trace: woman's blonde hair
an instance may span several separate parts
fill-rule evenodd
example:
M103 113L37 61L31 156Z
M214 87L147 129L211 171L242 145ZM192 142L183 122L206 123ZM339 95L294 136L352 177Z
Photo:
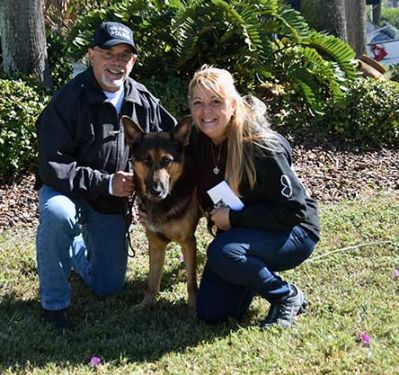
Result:
M253 145L256 144L263 148L267 148L272 151L276 151L277 144L273 142L274 134L266 117L266 108L265 104L255 97L251 96L242 97L236 89L233 76L226 70L204 65L194 75L189 84L189 101L192 96L194 88L197 86L213 92L219 97L223 99L228 99L236 103L236 107L228 128L228 139L227 144L228 156L226 164L225 179L236 194L240 195L239 187L242 180L245 177L251 188L255 185L256 179L256 172L254 162L255 151Z

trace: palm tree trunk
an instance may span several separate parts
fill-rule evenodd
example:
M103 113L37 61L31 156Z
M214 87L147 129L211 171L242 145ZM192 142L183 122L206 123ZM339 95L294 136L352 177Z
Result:
M348 40L345 7L345 0L331 0L327 1L323 0L301 0L301 12L304 17L311 27L319 31L326 31L346 41Z
M6 73L14 72L31 73L50 90L52 89L52 83L47 60L47 51L44 22L43 13L43 0L0 0L0 25L1 41L3 57L3 68Z
M356 53L357 58L358 57L365 53L366 45L366 2L363 0L346 0L345 3L346 19L348 20L347 24L348 38L348 42Z
M348 40L347 23L345 8L345 0L331 0L331 2L325 2L330 4L330 11L329 9L331 19L334 26L335 35L336 35L341 39L346 41Z
M372 18L374 24L379 25L381 21L381 2L379 2L379 3L373 6L372 9Z
M298 11L302 10L301 9L301 0L286 0L287 4L288 4L294 9Z

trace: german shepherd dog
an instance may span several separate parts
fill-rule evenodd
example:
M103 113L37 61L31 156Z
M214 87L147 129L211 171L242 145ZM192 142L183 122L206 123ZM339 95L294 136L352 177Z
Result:
M130 145L134 159L135 190L137 194L139 209L147 214L148 220L144 224L149 244L149 274L144 299L136 308L143 308L154 303L156 295L159 290L166 249L167 244L174 241L181 245L187 276L188 303L191 309L195 308L197 288L196 267L196 240L194 234L200 217L200 213L193 181L190 159L185 151L188 145L192 124L191 118L187 117L183 120L170 132L146 133L134 122L128 116L123 116L122 121L125 131L126 142Z

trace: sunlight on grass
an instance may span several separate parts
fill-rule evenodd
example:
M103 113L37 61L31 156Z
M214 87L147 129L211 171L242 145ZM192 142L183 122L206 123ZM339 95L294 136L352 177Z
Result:
M73 299L70 311L74 328L63 336L58 335L40 321L40 311L38 303L38 284L35 261L34 228L20 228L0 233L0 374L91 374L95 372L106 374L363 374L398 374L399 370L397 356L399 345L399 280L394 278L394 271L399 268L399 195L392 193L370 198L321 207L322 239L312 257L296 270L284 272L284 277L300 285L310 302L308 312L300 317L297 324L290 330L272 329L261 332L256 326L265 315L269 305L260 298L256 297L245 320L239 323L232 321L223 326L208 326L196 320L188 309L184 267L179 247L172 244L168 250L159 298L156 305L144 311L133 311L132 306L140 302L143 295L148 267L145 236L139 225L132 229L132 245L137 255L129 261L126 287L120 295L104 299L98 298L90 292L76 275L72 275ZM197 233L199 252L199 275L202 270L205 259L206 246L211 237L206 231L205 224L202 220ZM98 369L90 368L90 359L95 355L102 359ZM370 345L366 346L357 338L361 332L370 336Z

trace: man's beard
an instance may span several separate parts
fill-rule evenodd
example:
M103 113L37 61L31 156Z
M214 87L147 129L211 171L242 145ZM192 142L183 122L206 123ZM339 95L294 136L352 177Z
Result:
M122 78L118 79L114 79L112 80L105 76L105 74L103 74L102 80L104 85L113 89L118 90L122 87L126 78L125 74Z

